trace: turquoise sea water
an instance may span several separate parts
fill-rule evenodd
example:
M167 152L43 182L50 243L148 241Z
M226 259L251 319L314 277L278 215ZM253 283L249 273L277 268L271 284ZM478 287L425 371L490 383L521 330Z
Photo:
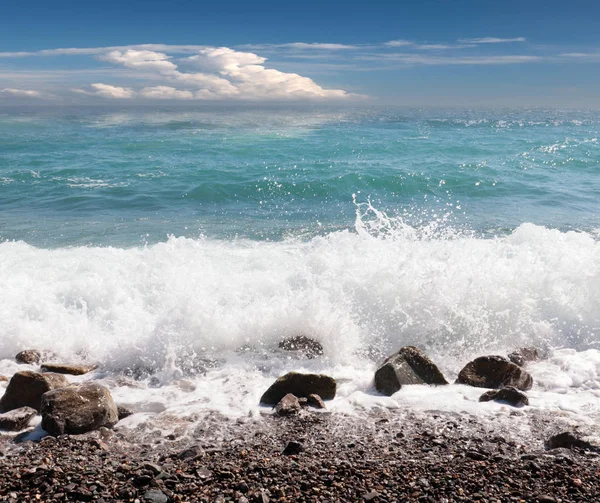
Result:
M391 216L401 216L406 223L418 227L435 223L492 235L508 233L525 221L558 229L594 230L600 227L600 114L591 112L532 111L402 110L307 111L303 110L244 110L176 111L71 109L63 110L3 110L0 114L0 240L22 240L41 247L90 244L128 246L164 241L169 236L268 239L321 234L354 226L357 204L368 203Z
M171 415L204 409L242 416L256 409L260 395L275 377L291 369L327 372L340 380L338 408L343 411L368 406L399 407L408 402L427 408L433 402L456 409L469 405L479 412L478 392L459 386L402 393L386 401L371 390L373 370L384 356L404 345L417 345L428 353L452 382L466 361L482 354L506 354L521 345L548 348L551 358L530 368L536 384L531 399L533 406L598 419L600 375L600 114L586 111L352 110L104 110L92 109L4 110L0 114L0 375L15 372L14 354L26 348L50 349L67 362L86 359L101 366L98 375L122 401ZM308 333L324 346L324 357L312 360L283 353L277 346L284 337ZM135 388L119 388L111 375L132 374L149 380ZM194 381L182 386L181 377Z

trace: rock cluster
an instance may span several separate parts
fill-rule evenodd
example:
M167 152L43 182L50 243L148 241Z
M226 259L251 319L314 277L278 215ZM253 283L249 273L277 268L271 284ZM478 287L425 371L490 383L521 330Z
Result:
M511 386L523 391L531 389L533 382L532 376L520 367L501 356L482 356L468 363L460 372L456 382L460 384L464 384L476 387L497 389L502 387Z
M4 395L0 399L0 412L5 412L22 407L28 406L39 412L41 405L42 395L49 391L70 385L68 381L62 374L46 373L38 373L31 371L23 371L15 373L10 380Z
M308 398L312 394L318 395L325 400L329 400L335 397L337 386L335 379L326 375L318 374L306 374L294 372L289 372L276 380L265 392L261 397L260 402L267 405L276 405L285 395L290 394L300 397Z

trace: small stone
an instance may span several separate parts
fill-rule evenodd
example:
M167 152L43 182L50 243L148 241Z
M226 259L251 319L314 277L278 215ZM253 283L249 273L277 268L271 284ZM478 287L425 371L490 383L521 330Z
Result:
M295 351L302 352L308 358L312 358L323 355L323 346L317 341L304 335L297 335L283 340L279 343L278 347L287 351Z
M134 414L134 411L122 405L117 405L117 407L118 417L119 421Z
M3 375L0 375L0 382L6 382L10 379L9 378Z
M40 351L33 349L29 350L24 350L18 353L15 357L15 362L22 364L32 364L34 365L39 363L41 359L42 355Z
M318 394L310 394L307 400L308 404L308 405L314 408L319 409L325 409L326 407L324 402Z
M337 385L335 379L326 375L318 374L305 374L294 372L289 372L276 380L261 397L260 402L269 405L276 405L286 394L290 393L298 397L307 397L311 394L318 394L322 399L327 400L335 398Z
M283 397L275 407L275 411L277 415L282 416L288 416L296 414L300 411L301 407L296 396L290 393Z
M480 396L479 400L480 402L495 401L503 402L515 407L521 407L525 405L529 405L528 397L522 392L513 387L509 386L498 390L492 390L487 392Z
M517 365L500 356L482 356L468 363L460 372L458 376L457 383L478 387L494 389L511 386L523 391L531 389L533 382L531 375Z
M289 441L282 453L284 455L295 455L299 454L304 451L304 446L300 442L294 441Z
M32 418L37 414L36 410L30 407L20 407L22 408L14 409L6 413L0 414L0 430L11 431L20 431L27 427Z
M168 503L169 499L162 491L153 489L145 492L143 497L147 501L153 503Z
M363 500L366 502L370 502L375 500L380 497L380 493L379 493L376 491L372 491L365 493L363 496Z
M540 495L536 497L535 500L538 503L556 503L557 500L553 497L548 495Z
M52 372L60 374L78 375L82 375L90 372L96 369L98 365L80 365L60 363L43 363L41 366L41 370L45 372Z
M30 371L22 371L13 375L8 385L4 394L0 399L0 412L5 412L25 406L31 407L37 411L40 410L42 395L48 391L68 386L69 382L63 375L51 373L38 373Z
M118 421L118 415L117 408L107 388L96 383L85 383L79 386L57 389L44 394L42 398L41 410L42 420L42 428L52 435L73 434L79 434L98 429L103 426L112 428Z

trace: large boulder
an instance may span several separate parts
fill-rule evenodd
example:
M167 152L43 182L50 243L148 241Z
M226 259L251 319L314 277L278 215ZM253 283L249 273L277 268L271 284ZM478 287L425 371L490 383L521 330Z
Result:
M335 398L337 385L335 379L326 375L316 374L305 374L294 372L289 372L276 380L261 397L260 402L269 405L275 405L286 395L290 393L298 397L303 397L307 398L312 394L317 394L326 400Z
M26 428L33 417L37 414L36 410L30 407L23 407L16 409L14 409L6 413L0 414L0 430L13 431L18 431Z
M386 359L378 369L375 374L375 387L379 392L389 396L400 390L403 385L420 384L447 385L448 383L438 368L422 351L415 347L411 346L406 346Z
M62 374L78 375L82 375L90 372L96 369L98 365L80 365L76 364L54 363L48 363L46 362L41 364L41 370L45 372L50 372Z
M460 372L458 376L457 383L478 387L496 389L511 386L523 391L531 389L533 382L531 375L517 365L505 358L500 356L482 356L468 363Z
M108 389L96 383L84 383L79 386L58 389L45 393L42 399L41 409L42 421L42 428L52 435L73 434L82 434L103 427L113 427L118 421L118 410Z
M308 358L312 358L323 355L323 346L317 341L304 335L299 335L287 338L280 342L278 346L281 349L288 351L300 352Z
M521 407L525 405L529 405L529 400L525 393L522 392L511 386L509 386L496 390L490 390L479 397L479 402L495 401L507 403L509 405L516 407Z
M543 351L535 347L523 347L518 349L517 349L508 355L508 359L512 362L519 366L523 366L529 362L538 361L542 359L546 355Z
M41 404L41 399L43 394L51 390L68 386L69 382L64 375L51 373L38 373L31 371L23 371L15 373L9 382L5 393L0 400L0 412L7 412L14 409L27 406L39 411Z

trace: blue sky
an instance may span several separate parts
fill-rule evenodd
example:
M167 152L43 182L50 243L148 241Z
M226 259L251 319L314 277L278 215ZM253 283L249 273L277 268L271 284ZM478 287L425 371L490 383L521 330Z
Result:
M194 1L108 1L97 3L66 0L33 1L3 4L0 22L0 103L120 103L210 102L214 101L376 103L405 105L542 106L600 107L600 2L590 0L552 1L492 1L336 2L236 2L210 3Z

